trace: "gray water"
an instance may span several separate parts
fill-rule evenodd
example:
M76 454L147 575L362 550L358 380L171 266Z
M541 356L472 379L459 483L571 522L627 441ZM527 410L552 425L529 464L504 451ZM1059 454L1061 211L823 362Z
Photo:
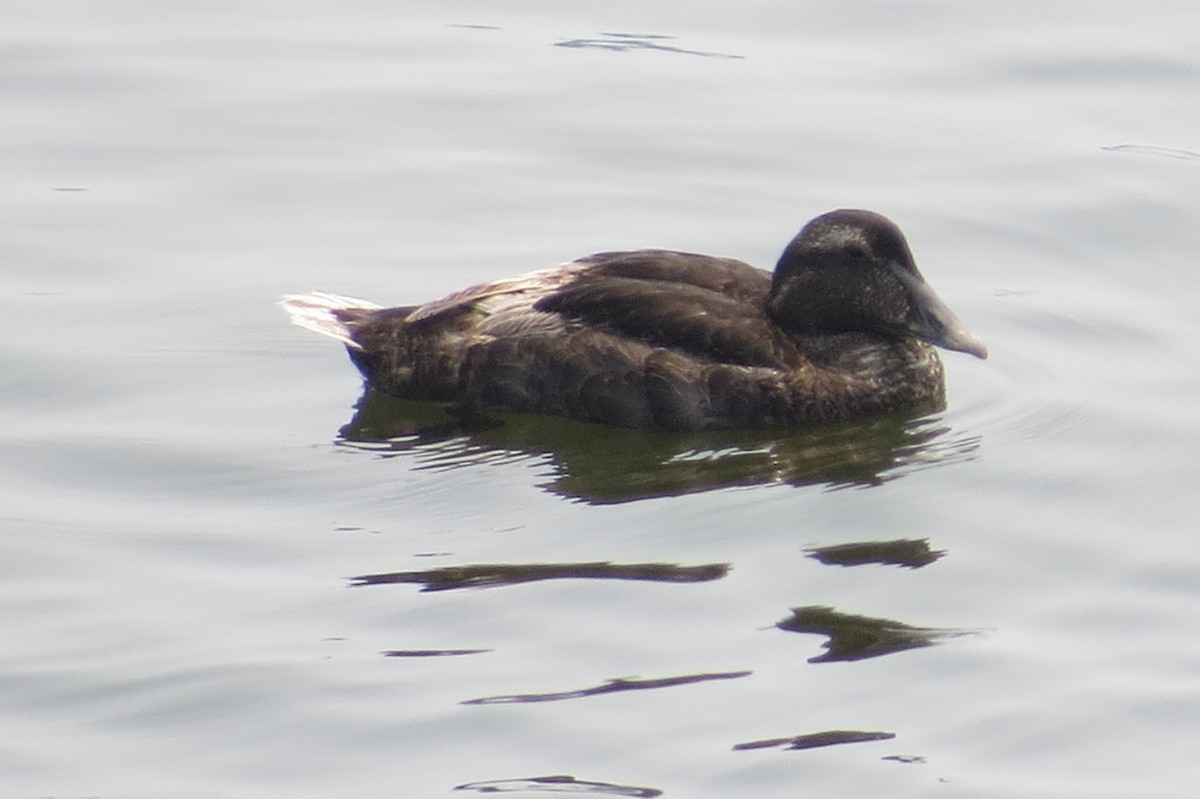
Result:
M1200 12L1194 4L870 2L721 4L612 2L577 9L526 2L173 3L49 1L8 6L0 39L0 260L0 638L0 784L5 797L337 797L591 794L684 797L1192 797L1200 783L1200 562L1194 541L1200 324L1191 282L1200 245ZM449 431L423 407L359 399L360 382L339 347L288 325L274 302L281 293L322 289L399 305L604 249L659 246L733 256L767 267L807 218L843 205L880 210L904 227L927 279L992 350L988 362L948 353L945 413L806 433L673 437L514 417L500 430ZM823 564L810 549L902 539L930 549L922 564ZM890 734L815 748L742 745L832 731ZM825 615L859 630L876 648L785 627Z

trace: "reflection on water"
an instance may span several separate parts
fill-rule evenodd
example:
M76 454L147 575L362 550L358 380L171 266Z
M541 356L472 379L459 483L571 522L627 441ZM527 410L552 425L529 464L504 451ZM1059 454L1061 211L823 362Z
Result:
M976 630L927 628L915 627L893 620L842 613L828 606L807 606L793 609L791 617L777 623L777 627L784 630L825 635L830 639L822 645L828 652L809 659L810 663L862 660L911 649L931 646L949 637L977 634Z
M894 733L881 731L831 730L782 738L767 739L735 744L733 750L743 750L782 747L793 750L817 748L841 744L888 740L896 737Z
M663 794L659 789L622 785L611 783L579 780L569 775L554 775L549 776L468 783L456 786L454 790L475 791L482 793L523 792L540 792L598 794L629 797L657 797Z
M618 52L627 52L635 50L647 50L714 58L743 59L742 55L686 49L668 43L676 38L670 35L649 34L612 33L601 33L597 38L580 38L557 42L555 46L584 49L599 49Z
M722 578L729 572L730 564L708 564L696 566L682 566L660 563L634 564L614 564L607 562L589 562L585 563L541 564L478 564L443 567L429 570L368 574L350 578L352 586L394 583L424 583L422 591L436 591L463 588L476 588L512 585L549 579L611 579L681 583L704 582Z
M369 390L359 400L354 417L339 432L341 443L387 456L407 454L416 461L414 468L449 469L502 458L543 457L554 466L557 476L543 487L557 494L595 504L602 504L692 493L722 488L778 483L795 485L862 486L877 485L913 469L972 460L980 446L978 436L956 437L933 416L885 416L867 421L797 430L714 431L681 433L613 428L554 417L508 414L493 416L456 416L436 405L400 400Z
M1188 150L1149 145L1122 144L1118 145L1101 147L1101 149L1109 152L1126 153L1164 157L1182 160L1200 160L1200 153Z
M927 539L898 539L890 541L878 541L858 542L822 547L815 547L804 550L807 555L826 565L854 566L868 564L895 565L915 569L931 564L946 554L945 550L932 550Z
M925 763L927 759L923 756L915 755L903 755L896 754L892 755L887 755L882 757L881 760L898 762L906 764L912 764Z
M706 681L735 679L750 676L751 671L707 673L653 679L621 678L611 679L598 686L570 691L536 694L505 695L466 700L460 704L469 705L534 703L565 700L605 694L639 690L646 690L687 685Z
M444 649L440 650L425 649L421 650L388 650L381 653L385 656L390 657L439 657L456 656L486 653L494 651L490 649Z

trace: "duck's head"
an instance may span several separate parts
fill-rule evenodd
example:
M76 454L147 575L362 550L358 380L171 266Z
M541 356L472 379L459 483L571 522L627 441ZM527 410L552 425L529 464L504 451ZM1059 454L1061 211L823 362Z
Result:
M767 304L769 314L778 325L797 334L874 333L896 338L915 337L941 347L987 358L987 349L981 340L968 331L921 277L901 229L888 219L871 211L842 209L826 213L809 222L786 247L777 264Z

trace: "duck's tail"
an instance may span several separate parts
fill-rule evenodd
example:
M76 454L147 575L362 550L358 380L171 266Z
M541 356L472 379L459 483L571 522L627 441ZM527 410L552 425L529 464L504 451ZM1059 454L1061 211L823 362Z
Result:
M340 341L352 349L361 350L361 346L352 337L351 321L358 316L358 312L379 310L382 306L368 301L322 292L315 292L301 295L286 295L278 302L285 310L294 324Z

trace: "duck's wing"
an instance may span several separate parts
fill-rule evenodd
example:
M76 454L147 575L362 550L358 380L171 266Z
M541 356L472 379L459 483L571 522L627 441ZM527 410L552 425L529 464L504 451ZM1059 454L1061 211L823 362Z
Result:
M764 301L771 284L771 274L738 260L692 253L657 249L644 249L634 251L598 253L581 258L569 265L580 269L579 277L597 278L603 276L620 277L687 285L711 291L730 298L760 304Z
M672 350L703 360L749 366L779 366L788 361L788 341L765 315L764 306L771 279L769 274L738 261L684 253L653 250L624 253L603 253L575 262L586 267L572 279L534 303L534 311L554 313L574 323Z
M465 312L477 311L484 316L490 316L499 310L523 304L530 306L539 299L574 280L587 267L576 262L551 269L532 272L518 276L472 286L420 306L410 312L404 320L409 324L426 323L449 316L456 316Z
M409 310L405 323L419 323L476 309L487 315L497 307L509 307L525 299L531 305L582 279L593 281L608 277L619 277L691 286L724 295L730 298L761 304L770 286L770 274L737 260L673 251L649 249L633 251L596 253L556 267L471 286Z

